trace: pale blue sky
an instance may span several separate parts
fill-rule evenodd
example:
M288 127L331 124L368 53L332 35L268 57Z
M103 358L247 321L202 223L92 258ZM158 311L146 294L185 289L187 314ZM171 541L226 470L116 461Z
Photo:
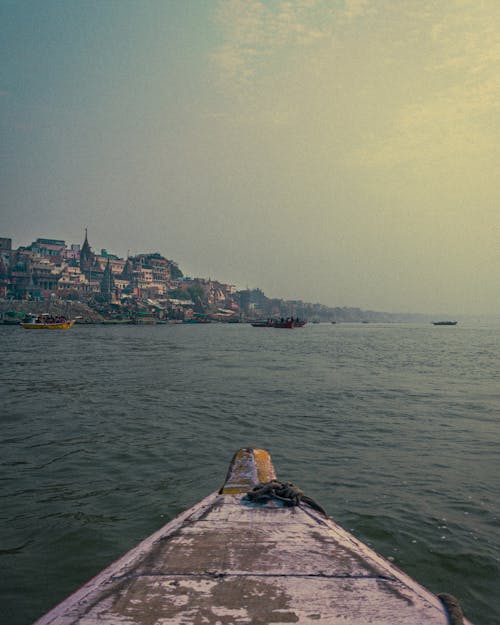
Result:
M190 275L209 276L242 286L261 286L268 295L391 311L495 313L500 310L500 187L497 181L500 158L500 4L495 0L398 0L196 0L64 0L0 0L0 235L13 237L15 245L26 244L40 235L80 242L88 225L91 245L118 253L158 251L175 260Z

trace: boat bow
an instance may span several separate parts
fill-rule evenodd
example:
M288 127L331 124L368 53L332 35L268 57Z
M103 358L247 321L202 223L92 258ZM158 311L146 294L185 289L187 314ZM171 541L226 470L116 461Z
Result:
M306 505L289 506L285 501L270 499L263 503L249 500L246 494L253 486L276 479L270 456L263 450L245 447L233 457L224 486L169 523L109 567L37 622L37 625L126 625L220 624L231 625L285 623L344 625L445 625L449 622L445 609L438 598L321 513Z

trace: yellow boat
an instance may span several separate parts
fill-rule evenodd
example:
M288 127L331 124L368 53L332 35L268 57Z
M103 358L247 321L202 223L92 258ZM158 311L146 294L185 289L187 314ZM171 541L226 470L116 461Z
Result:
M319 506L291 484L278 482L269 454L262 449L242 448L233 457L224 486L167 524L92 579L35 623L41 625L265 625L272 623L287 623L337 625L472 625L463 616L456 600L450 595L435 595L357 539L329 518Z
M38 330L54 330L69 329L75 324L75 320L67 320L63 322L57 322L52 323L48 322L41 320L43 321L24 322L20 324L23 328L31 330L35 329Z

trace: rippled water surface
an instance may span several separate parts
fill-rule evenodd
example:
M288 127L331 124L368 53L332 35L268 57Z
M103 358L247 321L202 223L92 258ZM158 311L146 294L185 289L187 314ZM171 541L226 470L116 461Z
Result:
M322 503L332 517L435 592L447 591L458 597L468 617L478 625L500 624L500 467L498 446L500 430L500 325L465 325L438 328L430 325L320 324L294 330L257 329L247 325L212 325L200 326L76 326L68 332L27 332L20 328L0 327L1 354L0 561L1 622L7 625L26 625L169 519L221 485L232 453L241 446L256 445L270 450L279 478L293 481Z

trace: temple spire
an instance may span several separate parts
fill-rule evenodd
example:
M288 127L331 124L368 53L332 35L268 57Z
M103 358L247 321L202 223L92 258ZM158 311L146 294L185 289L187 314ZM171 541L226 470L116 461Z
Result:
M107 264L103 276L101 283L101 293L107 301L111 301L113 297L113 292L115 288L115 284L109 257L108 256Z
M91 270L94 259L94 255L91 250L90 246L88 242L88 236L87 227L85 227L85 239L82 246L80 253L80 268L83 273L87 273Z

